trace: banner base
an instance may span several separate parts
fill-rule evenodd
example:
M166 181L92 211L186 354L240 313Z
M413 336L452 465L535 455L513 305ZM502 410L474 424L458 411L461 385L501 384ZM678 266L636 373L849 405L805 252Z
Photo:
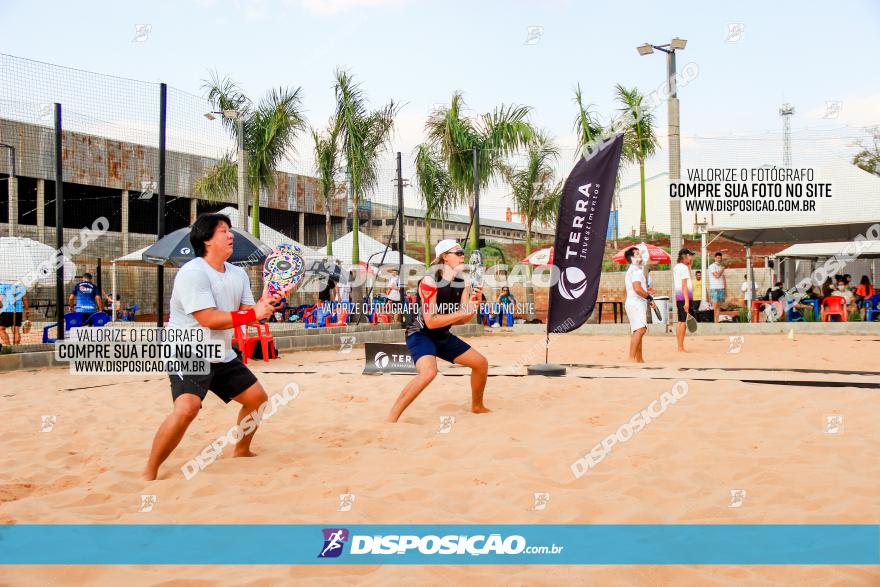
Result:
M529 366L527 370L528 375L557 376L564 376L566 373L566 368L558 364L552 363L543 363Z

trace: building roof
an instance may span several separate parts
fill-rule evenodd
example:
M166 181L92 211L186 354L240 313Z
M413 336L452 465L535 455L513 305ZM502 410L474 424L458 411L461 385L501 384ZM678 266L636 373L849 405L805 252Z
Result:
M774 256L802 259L822 259L837 256L845 257L856 256L862 259L869 259L880 258L880 240L866 240L857 242L831 242L795 244L779 252Z
M480 226L502 229L520 231L525 232L525 225L520 223L503 221L489 218L480 217ZM469 216L460 214L448 213L443 221L467 225L471 223ZM404 213L406 217L417 219L424 219L425 212L423 209L404 207ZM544 234L554 234L554 230L535 225L532 232ZM388 211L393 211L397 208L390 206L373 202L373 207L382 209Z
M880 177L867 172L844 160L833 159L814 166L814 182L831 184L831 198L815 198L818 207L815 212L715 213L715 223L708 229L713 232L723 232L725 237L749 245L757 243L821 243L851 241L860 235L865 235L869 228L880 221Z

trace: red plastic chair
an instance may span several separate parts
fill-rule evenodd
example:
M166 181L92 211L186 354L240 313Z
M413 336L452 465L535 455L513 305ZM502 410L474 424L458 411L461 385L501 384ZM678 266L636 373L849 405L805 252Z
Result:
M822 321L827 322L831 321L830 317L835 315L840 317L841 321L846 322L847 318L846 300L841 296L832 296L834 295L823 298L822 303Z
M254 337L250 336L249 331L245 326L239 325L234 328L232 342L233 346L236 346L242 355L242 363L247 364L248 359L252 356L254 348L259 341L259 337Z
M346 326L347 324L349 312L348 308L344 307L339 307L333 316L327 318L325 326L329 327Z
M254 322L249 324L244 327L240 326L235 328L232 343L237 346L242 355L243 364L247 364L248 359L252 357L254 349L260 343L264 362L269 362L271 349L271 358L277 358L277 350L275 349L273 336L269 332L269 323ZM256 329L256 335L251 335L250 330L252 327Z
M264 362L267 362L271 359L277 358L277 351L274 344L274 339L270 332L268 322L258 322L249 324L248 325L248 330L252 327L256 328L257 333L256 340L260 343Z

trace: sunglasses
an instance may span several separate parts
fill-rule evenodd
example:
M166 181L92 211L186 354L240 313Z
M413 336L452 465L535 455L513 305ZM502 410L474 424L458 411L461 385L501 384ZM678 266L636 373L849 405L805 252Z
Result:
M453 254L457 256L464 257L465 254L463 250L459 250L455 251L450 251L446 254Z

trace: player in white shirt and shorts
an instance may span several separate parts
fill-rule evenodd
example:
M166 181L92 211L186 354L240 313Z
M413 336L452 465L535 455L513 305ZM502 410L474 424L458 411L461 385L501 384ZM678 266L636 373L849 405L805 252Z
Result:
M642 346L644 336L647 330L647 318L648 304L655 290L647 287L643 267L642 251L635 247L631 247L625 253L625 258L630 264L625 276L626 299L624 304L626 313L630 323L632 335L631 336L629 358L636 363L643 363Z
M259 300L254 300L248 276L244 270L227 262L232 253L234 237L229 216L214 213L200 215L191 228L190 239L197 256L182 266L174 281L171 299L169 327L179 329L210 328L210 341L221 344L226 354L210 364L210 373L199 375L169 373L173 410L165 419L156 433L142 478L155 481L160 466L177 446L201 408L209 390L226 403L233 401L241 405L237 420L239 425L247 415L256 413L269 397L252 372L240 360L231 345L233 328L268 318L289 288L274 295L265 292ZM256 429L254 425L237 443L233 452L234 457L254 456L249 447Z

